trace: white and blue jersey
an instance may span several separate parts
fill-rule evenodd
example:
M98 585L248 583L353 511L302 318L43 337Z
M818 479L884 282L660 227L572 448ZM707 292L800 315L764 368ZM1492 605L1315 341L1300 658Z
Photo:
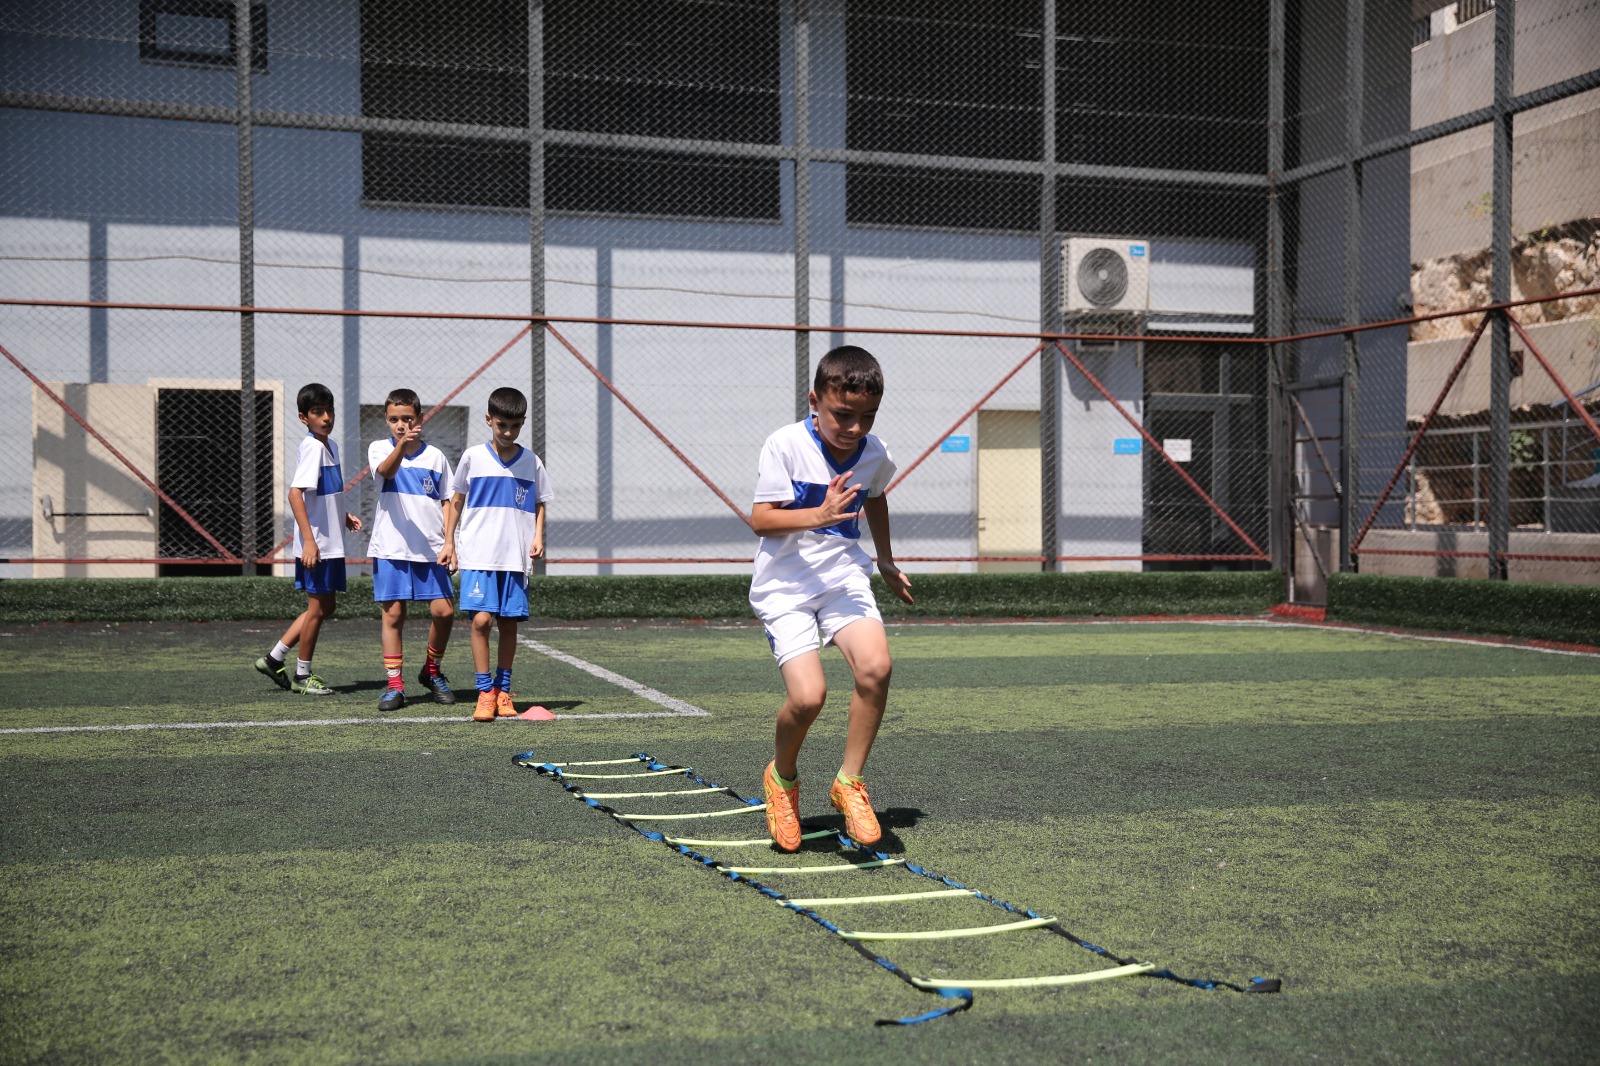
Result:
M454 493L454 476L448 460L438 448L426 443L417 454L403 457L393 477L383 478L377 472L379 465L393 453L394 439L384 438L369 445L368 459L379 493L368 545L370 557L383 559L435 563L443 546L443 522L442 503Z
M462 570L507 570L525 573L531 561L529 554L536 528L536 507L554 497L544 465L535 453L520 446L511 462L503 462L490 442L468 448L455 468L455 492L465 497L455 533L457 565Z
M852 470L851 483L861 483L866 497L882 496L897 469L885 445L877 436L868 433L847 462L836 462L817 432L813 419L809 417L781 428L766 439L760 458L754 501L775 503L794 508L816 507L823 502L831 478ZM871 558L859 543L863 519L857 517L819 529L761 538L755 558L750 598L759 615L764 608L792 600L798 603L871 571ZM859 512L861 499L858 493L855 509Z
M303 490L303 501L321 560L343 558L345 554L343 535L345 513L343 498L344 483L336 444L331 440L324 443L308 432L299 446L296 467L289 486ZM293 556L299 559L303 553L303 541L300 526L291 516Z

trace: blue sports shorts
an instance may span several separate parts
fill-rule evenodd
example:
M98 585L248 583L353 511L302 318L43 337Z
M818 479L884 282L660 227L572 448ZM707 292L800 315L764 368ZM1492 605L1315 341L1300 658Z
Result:
M420 561L374 558L373 563L374 600L381 603L395 601L429 601L437 599L454 599L454 592L448 570L440 564Z
M498 617L511 620L523 620L529 616L529 602L527 592L527 575L521 571L480 570L462 569L460 573L461 583L459 609L470 613L487 612Z
M328 594L346 591L346 564L344 558L322 559L308 569L297 556L295 563L294 587L309 594Z

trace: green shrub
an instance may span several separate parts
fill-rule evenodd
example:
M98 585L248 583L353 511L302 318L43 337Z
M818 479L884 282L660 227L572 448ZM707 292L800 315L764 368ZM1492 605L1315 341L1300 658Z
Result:
M1264 572L1010 574L913 574L914 608L892 598L876 578L877 597L886 617L1010 617L1256 614L1282 599L1282 575ZM304 606L304 597L284 578L182 578L142 579L17 579L0 581L0 622L170 621L292 619ZM748 576L736 575L570 576L537 578L531 591L535 616L562 619L617 618L749 618ZM337 612L343 618L377 617L370 578L351 577Z
M1592 645L1600 643L1600 587L1456 578L1426 578L1332 573L1327 582L1327 618L1341 621L1447 631L1499 635Z

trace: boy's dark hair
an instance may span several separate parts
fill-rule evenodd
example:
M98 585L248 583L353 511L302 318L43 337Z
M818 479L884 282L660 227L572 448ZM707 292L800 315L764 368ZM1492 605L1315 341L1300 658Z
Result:
M299 414L307 414L314 407L334 407L334 397L330 388L320 383L313 382L305 385L300 389L297 395L297 409Z
M860 346L846 345L833 348L819 362L814 379L813 390L819 398L827 392L861 393L880 397L885 389L880 365L874 356Z
M385 409L390 405L410 406L419 417L424 413L417 394L413 390L406 388L395 388L386 396Z
M488 398L487 411L491 417L514 421L525 420L527 411L527 400L523 393L513 387L501 387L492 391Z

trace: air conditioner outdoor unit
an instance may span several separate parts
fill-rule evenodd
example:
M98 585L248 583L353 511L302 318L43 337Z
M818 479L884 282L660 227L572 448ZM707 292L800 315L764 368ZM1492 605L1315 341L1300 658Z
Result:
M1148 310L1150 245L1148 241L1129 239L1067 238L1063 245L1063 270L1064 310L1068 313L1140 313Z

